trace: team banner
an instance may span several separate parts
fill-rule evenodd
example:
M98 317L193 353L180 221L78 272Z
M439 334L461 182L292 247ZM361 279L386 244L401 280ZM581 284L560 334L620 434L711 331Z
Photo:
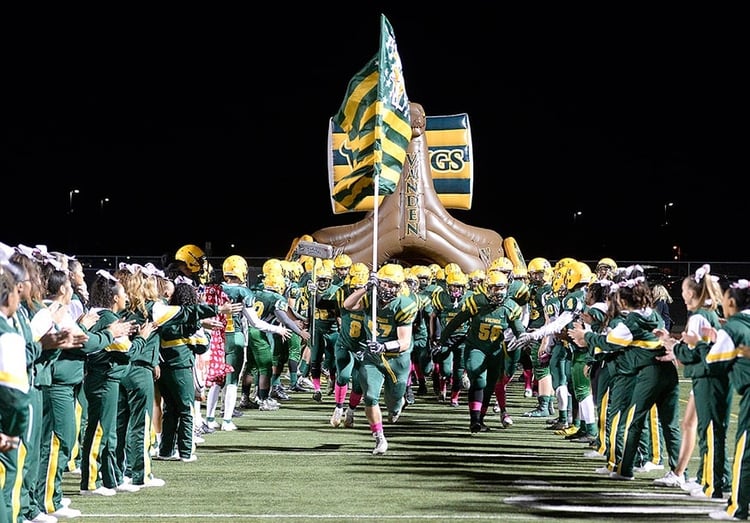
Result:
M360 203L368 197L372 200L374 193L374 180L378 179L378 193L382 195L393 194L399 181L411 135L409 108L401 62L392 28L385 16L381 14L381 33L379 53L350 81L344 100L338 112L329 122L329 131L334 125L342 135L336 150L348 168L335 181L330 189L335 213L355 211Z
M434 188L442 204L446 208L467 210L471 208L473 189L473 168L471 135L468 114L461 114L442 116L427 116L426 121L426 139ZM339 204L333 195L338 182L346 179L353 173L347 157L347 134L331 120L329 126L329 158L328 173L334 214L357 211L369 211L373 209L373 199L372 192L351 208L347 208Z

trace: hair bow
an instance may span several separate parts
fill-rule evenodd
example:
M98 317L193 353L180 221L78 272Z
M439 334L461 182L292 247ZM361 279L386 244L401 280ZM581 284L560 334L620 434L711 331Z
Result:
M165 277L165 272L157 268L153 263L149 262L148 261L142 269L143 272L149 276L157 276L163 278Z
M15 253L15 249L1 242L0 243L0 262L7 262L11 256Z
M137 265L135 264L129 264L125 262L120 262L119 266L119 270L123 271L126 270L132 275L136 274L137 270Z
M17 252L18 252L23 255L30 259L34 260L34 249L25 245L21 244L19 244L16 248Z
M194 284L193 280L192 280L186 276L182 275L178 276L174 279L174 284L180 284L180 283L184 284L195 285Z
M618 287L623 288L627 287L628 288L634 288L637 284L642 283L646 281L644 276L639 276L635 278L628 279L618 283Z
M737 289L746 289L750 288L750 282L746 279L741 279L737 281L730 284L730 288Z
M117 282L119 282L119 280L107 271L103 269L101 269L96 272L97 275L109 280Z
M45 265L47 264L52 265L55 269L59 271L63 270L63 268L62 263L57 260L56 258L52 257L45 257L43 261Z
M704 264L696 270L694 276L694 280L696 283L700 283L700 282L704 277L710 273L710 265L708 264Z

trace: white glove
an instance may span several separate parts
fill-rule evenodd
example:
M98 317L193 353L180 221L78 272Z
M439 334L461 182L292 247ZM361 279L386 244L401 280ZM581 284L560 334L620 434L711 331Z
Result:
M512 352L520 348L522 349L529 345L533 341L533 337L528 333L524 332L519 336L512 340L507 346L508 352Z

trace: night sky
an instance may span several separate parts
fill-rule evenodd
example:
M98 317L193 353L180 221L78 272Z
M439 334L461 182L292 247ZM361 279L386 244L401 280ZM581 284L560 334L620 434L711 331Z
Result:
M472 210L449 210L458 220L517 238L525 257L648 260L670 259L675 242L686 260L747 259L748 247L734 242L747 199L740 190L748 168L734 161L747 120L738 116L747 93L740 94L739 34L700 12L679 21L646 13L529 13L522 15L473 9L464 13L453 10L323 8L287 16L258 17L242 12L191 12L174 21L135 16L132 24L117 18L32 30L14 47L5 77L3 168L8 201L18 219L4 226L3 243L41 244L72 254L171 254L184 243L211 244L213 255L284 256L294 238L324 227L358 222L362 213L333 215L329 201L326 144L329 118L338 110L350 79L378 51L380 12L386 15L394 29L410 100L422 104L428 116L468 113L473 141L474 189Z

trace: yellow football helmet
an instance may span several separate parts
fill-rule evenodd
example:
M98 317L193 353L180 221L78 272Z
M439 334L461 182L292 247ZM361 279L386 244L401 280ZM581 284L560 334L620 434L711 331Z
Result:
M222 265L222 271L225 276L233 276L244 282L246 281L248 273L248 265L246 260L242 256L236 255L232 255L225 259Z
M460 266L456 263L451 262L445 265L444 270L446 276L451 273L461 273L463 272Z
M263 263L262 270L263 275L266 276L272 273L283 273L283 267L280 260L276 258L270 258Z
M363 263L359 262L357 263L353 263L349 269L349 283L350 287L355 288L362 287L366 285L368 281L369 277L369 268Z
M486 272L480 269L476 269L468 274L469 286L473 290L482 285L486 278Z
M565 285L568 290L573 290L578 284L585 283L587 284L591 282L592 278L592 273L588 265L582 262L576 262L568 265L565 281Z
M569 257L560 259L554 266L552 278L551 282L554 292L558 294L563 293L567 291L566 282L568 267L578 261L575 259Z
M286 287L286 280L281 272L272 272L265 275L263 281L264 289L274 291L282 295Z
M386 281L400 285L405 279L404 269L400 264L384 264L377 272L378 281Z
M404 268L405 278L405 282L406 284L412 292L417 292L419 289L419 279L414 271L414 267Z
M429 267L422 265L414 265L412 268L412 272L417 278L419 281L420 290L426 288L432 281L432 273Z
M496 271L500 271L506 273L506 276L512 273L514 267L512 262L509 258L505 257L498 257L492 261L488 269L488 272Z
M300 262L304 270L303 272L311 272L314 266L316 261L313 257L306 255L302 255L299 259L299 264Z
M324 263L326 260L317 259L315 265L315 282L319 291L325 291L331 286L333 275L332 263L329 265Z
M187 266L191 273L196 274L208 270L208 265L205 253L200 247L192 244L188 244L179 248L176 253L175 259L184 262Z
M609 279L611 280L618 268L614 260L610 258L602 258L597 264L595 268L596 275L599 280L605 279Z
M566 267L573 263L577 261L576 259L570 257L566 257L559 260L558 261L552 268L556 270L560 268Z
M285 260L280 260L282 271L286 279L292 279L293 273L293 265L291 261Z
M528 280L528 269L520 266L516 267L515 265L512 272L514 279L527 280Z
M396 298L405 279L404 269L400 264L384 264L377 272L378 282L378 300L385 302L389 302Z
M545 258L541 257L537 257L532 259L529 263L527 268L529 273L534 272L544 272L551 268L550 262Z
M446 274L446 284L449 286L463 286L465 287L468 283L468 276L461 272L451 272Z
M505 272L498 270L488 271L485 281L486 294L490 302L494 304L499 304L503 302L507 296L508 284L508 278Z
M349 269L352 265L352 259L346 254L343 253L336 256L333 261L333 267L336 269Z
M461 272L451 272L446 274L446 284L448 292L452 299L456 300L461 298L464 294L468 283L468 276Z
M291 271L290 280L297 282L305 271L301 263L297 261L291 261L290 263L291 267Z
M468 274L469 281L470 280L479 280L484 281L486 278L486 274L484 270L480 269L476 269L472 271Z
M538 284L546 283L551 281L553 271L550 263L546 258L540 257L536 257L531 260L528 265L528 272L530 280Z

